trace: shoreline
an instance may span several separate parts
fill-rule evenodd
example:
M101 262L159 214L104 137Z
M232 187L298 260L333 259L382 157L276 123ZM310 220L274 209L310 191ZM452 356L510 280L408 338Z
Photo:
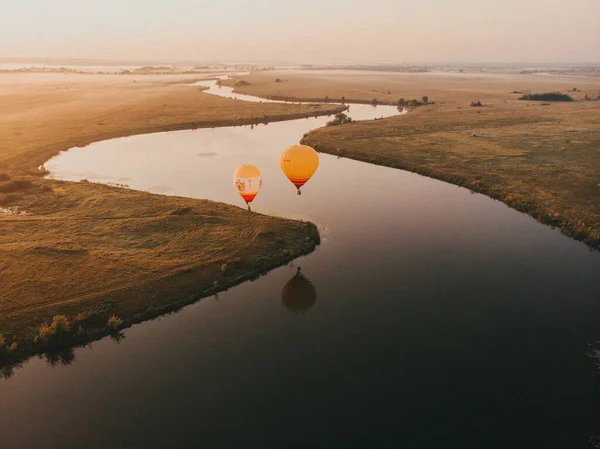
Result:
M562 234L586 245L593 251L600 251L600 230L593 229L593 225L578 217L568 217L545 205L535 196L527 196L513 192L499 185L490 185L491 179L486 183L485 173L480 173L476 176L471 176L467 173L463 174L454 174L445 172L443 166L437 167L431 167L402 159L402 155L395 156L382 154L357 148L344 147L344 141L336 141L340 146L335 147L319 138L320 133L327 133L327 126L308 132L302 139L300 143L312 146L319 152L371 164L407 171L469 189L471 191L501 202L519 212L526 214L542 224L559 229ZM338 131L348 125L336 127Z
M57 355L64 352L71 352L77 348L84 347L94 342L110 336L116 339L122 338L121 332L135 325L177 312L200 301L227 291L248 281L256 280L274 270L282 267L299 258L312 253L321 242L318 230L315 224L308 222L302 222L306 228L307 234L304 246L298 249L284 252L267 260L251 262L249 266L235 267L236 272L226 276L224 272L222 277L200 291L184 295L175 300L160 305L135 314L129 317L121 317L122 323L117 327L112 327L107 322L111 315L107 314L96 316L83 328L80 323L78 329L62 336L60 340L54 341L50 344L39 344L35 340L21 341L16 350L8 353L0 351L0 378L9 377L5 373L12 374L12 370L36 356L40 357L44 355ZM155 279L159 283L174 281L180 274L176 273L171 277ZM77 324L74 319L72 326Z
M38 171L48 160L62 152L78 147L84 147L94 143L115 139L130 137L140 135L211 128L245 126L265 124L273 122L291 121L324 116L331 116L347 110L347 106L341 105L330 110L318 111L311 113L292 113L287 115L281 114L273 116L254 117L241 119L225 120L198 121L149 126L121 132L117 131L80 136L64 141L54 143L44 147L44 161L41 156L32 162L28 160L26 164L27 168L16 165L14 167L22 169L24 173L33 176L45 175L44 171ZM40 154L38 147L29 151ZM32 172L31 165L36 165L36 170ZM21 158L19 154L15 159Z

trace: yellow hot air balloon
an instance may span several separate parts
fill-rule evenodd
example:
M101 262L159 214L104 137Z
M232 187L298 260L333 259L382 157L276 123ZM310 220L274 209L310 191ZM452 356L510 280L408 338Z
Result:
M301 194L300 188L311 178L316 171L319 165L319 157L317 152L311 147L304 145L292 145L284 150L281 154L280 159L280 165L281 169L286 176L298 189L298 194Z
M244 164L239 167L235 172L233 178L234 184L238 192L242 197L250 210L250 204L254 199L258 193L262 185L262 178L260 170L255 167L256 166Z

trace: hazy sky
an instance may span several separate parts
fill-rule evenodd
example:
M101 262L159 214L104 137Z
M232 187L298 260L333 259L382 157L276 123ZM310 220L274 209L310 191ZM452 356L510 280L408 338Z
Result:
M413 62L456 61L467 62L600 62L600 0L278 0L0 0L0 58L87 58L169 60L222 60L231 61L272 60L322 63L348 61Z

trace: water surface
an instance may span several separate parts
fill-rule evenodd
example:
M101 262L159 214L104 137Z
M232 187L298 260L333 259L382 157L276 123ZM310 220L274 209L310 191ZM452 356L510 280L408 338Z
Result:
M312 254L259 278L185 308L182 312L129 328L120 344L106 339L74 352L75 361L67 366L50 367L44 360L31 360L8 381L0 382L0 439L2 447L121 448L129 447L286 448L338 447L373 448L538 448L589 448L589 438L600 434L600 374L587 355L589 343L600 339L600 255L496 201L445 183L410 173L320 154L321 165L300 196L278 168L279 153L311 129L325 124L327 117L248 127L204 129L138 136L102 142L64 152L46 164L52 175L62 179L118 183L153 192L211 199L246 207L232 185L232 173L241 163L252 163L263 171L263 187L252 206L258 212L311 220L319 226L324 243ZM349 116L362 119L394 114L393 108L352 105ZM297 282L298 268L305 281Z

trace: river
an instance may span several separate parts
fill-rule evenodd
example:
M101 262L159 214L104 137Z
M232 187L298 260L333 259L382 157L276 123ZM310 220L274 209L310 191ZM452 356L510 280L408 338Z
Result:
M263 172L263 186L252 207L255 212L312 220L319 226L323 241L316 251L262 277L186 307L181 312L131 327L119 342L106 338L65 357L62 364L33 358L0 385L0 447L5 448L164 448L168 447L245 448L436 448L586 448L600 433L600 372L588 355L591 343L600 339L600 254L498 202L456 186L407 172L320 154L320 167L300 196L278 168L279 153L287 146L298 142L305 132L324 125L328 118L321 117L260 125L160 133L103 141L62 153L45 164L55 178L122 184L156 193L211 199L245 207L232 184L232 173L242 162L256 165ZM398 114L393 107L352 105L348 114L357 120ZM209 93L232 96L231 89L209 83Z

